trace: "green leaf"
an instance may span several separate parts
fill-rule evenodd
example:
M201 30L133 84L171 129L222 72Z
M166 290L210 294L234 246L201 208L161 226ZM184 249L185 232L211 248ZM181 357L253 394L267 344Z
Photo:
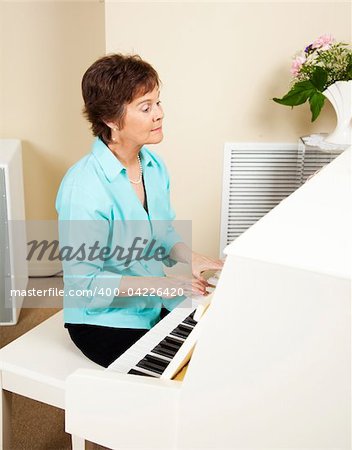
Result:
M320 91L322 92L324 90L328 77L328 72L324 69L321 67L317 66L315 69L311 79L312 84Z
M312 116L311 121L314 122L319 115L324 104L325 100L325 98L323 94L319 92L315 92L310 98L309 101L310 105L310 109L312 113Z
M346 69L346 80L351 80L352 78L352 56L350 56L350 59Z
M278 98L273 98L274 101L280 104L288 106L297 106L302 104L306 102L316 91L316 87L309 81L302 81L296 83L287 94L280 99Z

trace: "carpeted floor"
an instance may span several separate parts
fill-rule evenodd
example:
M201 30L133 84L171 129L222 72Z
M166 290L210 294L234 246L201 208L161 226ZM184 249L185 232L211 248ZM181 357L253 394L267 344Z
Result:
M60 409L23 397L19 395L13 394L12 399L13 404L12 427L13 433L12 448L3 450L67 450L71 449L71 444L70 435L64 432L64 411ZM60 310L61 303L61 299L53 297L46 301L43 298L41 304L35 304L33 298L26 298L19 319L18 324L13 326L3 326L0 330L0 348L6 345ZM62 289L62 278L40 278L29 280L28 288L45 289L52 287ZM101 446L87 442L86 447L87 450L103 450L106 448Z

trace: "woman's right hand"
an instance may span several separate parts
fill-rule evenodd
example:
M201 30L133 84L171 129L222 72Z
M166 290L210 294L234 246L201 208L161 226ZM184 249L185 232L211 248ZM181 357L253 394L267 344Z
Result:
M175 295L172 295L172 287L177 291L182 289L183 295L190 297L195 296L206 295L209 293L205 290L209 285L207 281L203 281L198 279L194 277L180 276L168 276L157 279L160 280L158 287L163 291L162 298L166 298L171 299L175 298Z

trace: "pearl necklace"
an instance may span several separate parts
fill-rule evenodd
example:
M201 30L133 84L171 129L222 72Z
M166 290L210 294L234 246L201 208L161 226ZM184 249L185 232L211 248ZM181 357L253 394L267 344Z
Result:
M142 173L143 175L142 167L139 155L138 153L137 157L139 165L139 177L137 181L135 181L131 180L128 176L128 179L131 183L136 184L137 184L141 183L142 179Z

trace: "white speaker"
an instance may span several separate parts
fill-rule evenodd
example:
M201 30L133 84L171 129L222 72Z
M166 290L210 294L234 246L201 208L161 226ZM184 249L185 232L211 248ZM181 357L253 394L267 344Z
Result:
M24 298L23 291L27 288L28 278L28 267L26 259L27 249L24 197L21 141L13 139L1 139L0 142L0 325L9 325L16 324L18 319Z

